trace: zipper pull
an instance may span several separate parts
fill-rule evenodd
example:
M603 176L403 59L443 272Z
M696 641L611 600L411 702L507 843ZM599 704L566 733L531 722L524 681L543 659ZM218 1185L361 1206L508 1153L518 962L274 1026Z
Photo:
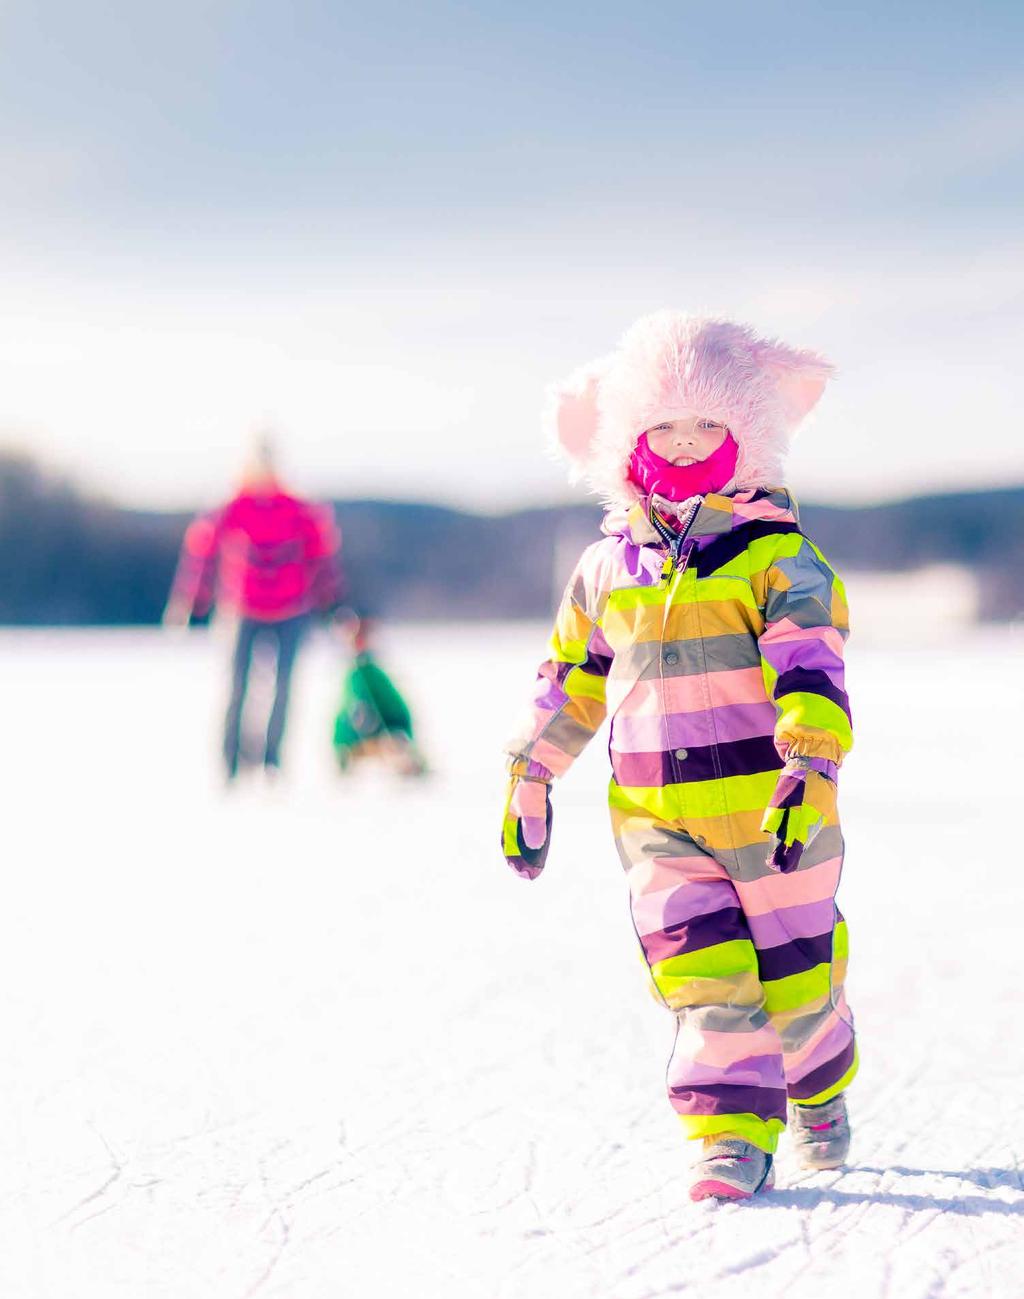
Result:
M670 551L665 560L661 573L661 583L667 583L671 577L674 567L674 559Z

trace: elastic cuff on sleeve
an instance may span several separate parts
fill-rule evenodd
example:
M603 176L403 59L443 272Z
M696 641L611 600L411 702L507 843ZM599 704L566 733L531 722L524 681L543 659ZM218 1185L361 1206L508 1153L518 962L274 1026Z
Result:
M537 781L545 783L551 783L553 779L553 774L545 765L519 754L510 754L508 758L507 769L510 775L524 779Z

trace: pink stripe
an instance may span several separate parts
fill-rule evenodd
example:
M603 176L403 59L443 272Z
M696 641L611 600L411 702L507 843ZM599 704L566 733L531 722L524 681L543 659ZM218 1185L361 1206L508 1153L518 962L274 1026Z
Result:
M789 522L793 520L793 514L770 500L746 501L739 499L733 498L731 504L734 517L745 520L755 520L762 519Z
M563 775L569 768L573 760L573 756L566 753L545 739L540 739L535 742L530 751L530 757L543 764L555 775Z
M633 866L628 873L627 879L635 907L637 899L657 892L676 890L682 885L695 886L699 883L723 881L732 885L726 870L711 857L703 855L690 858L665 856L646 859Z
M785 1055L786 1077L790 1084L797 1082L839 1054L848 1044L853 1034L849 1026L833 1012L808 1043L798 1051ZM839 1004L847 1015L844 999L840 999Z
M676 887L652 892L646 892L632 901L632 912L636 927L641 937L675 925L683 924L697 916L708 915L726 908L738 906L738 898L730 881L716 880L704 882L692 882L680 884L677 877Z
M752 1032L736 1032L708 1031L683 1023L680 1028L676 1049L692 1060L721 1069L752 1056L777 1056L781 1054L781 1045L775 1030L769 1023Z
M736 886L744 911L748 918L833 898L838 885L842 859L837 856L808 869L786 874L772 874L753 881L737 882Z
M808 629L798 628L786 618L771 626L762 636L760 641L762 652L777 673L782 675L794 668L823 671L834 681L841 684L843 680L843 640L834 627L821 627Z
M763 736L771 736L774 731L776 712L774 705L765 699L759 701L722 706L712 710L662 715L656 713L632 714L616 717L612 725L611 748L619 752L652 752L680 746L695 747Z
M767 698L763 677L760 668L753 667L716 672L641 681L635 683L615 681L614 677L608 679L609 702L615 693L619 703L623 702L628 694L628 716L637 716L704 712L709 706L717 708L740 704L763 703Z
M833 927L835 910L831 894L827 899L790 907L758 915L746 914L755 946L763 949L780 945L796 938L809 938L828 933Z
M808 628L801 627L789 618L783 618L772 625L767 635L772 643L816 642L823 643L842 661L844 651L844 640L839 631L833 626L820 626Z
M667 1080L670 1087L688 1087L697 1088L703 1085L727 1085L762 1087L775 1090L785 1086L781 1053L777 1051L764 1056L749 1056L722 1067L707 1064L675 1055L670 1067Z

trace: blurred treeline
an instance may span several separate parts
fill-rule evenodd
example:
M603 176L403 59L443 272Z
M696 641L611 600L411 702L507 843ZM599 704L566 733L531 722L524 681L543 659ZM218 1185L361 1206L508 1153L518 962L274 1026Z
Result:
M349 582L349 602L365 613L404 618L478 618L547 617L581 547L596 537L601 510L587 505L526 510L499 516L478 516L438 506L395 502L341 501L335 505L344 540L344 563ZM188 515L129 510L82 494L72 484L15 455L0 455L0 623L27 625L106 625L155 623L160 619ZM996 622L1020 617L1024 609L1024 487L924 497L856 509L806 504L800 513L806 530L840 569L906 573L938 563L968 566L978 581L980 617Z

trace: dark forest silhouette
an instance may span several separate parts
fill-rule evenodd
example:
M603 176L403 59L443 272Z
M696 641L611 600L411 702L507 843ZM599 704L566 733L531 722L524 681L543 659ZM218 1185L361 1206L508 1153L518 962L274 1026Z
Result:
M352 604L367 614L409 618L455 618L548 617L566 567L596 530L601 514L596 505L539 508L486 517L426 504L360 500L336 502ZM160 618L189 514L131 510L84 494L66 479L47 472L24 456L0 455L0 533L5 561L0 566L0 623L19 625L99 625L154 624ZM978 577L982 618L998 622L1024 614L1024 487L1008 489L928 496L856 509L805 504L800 513L811 535L838 568L904 573L936 562L969 565Z

